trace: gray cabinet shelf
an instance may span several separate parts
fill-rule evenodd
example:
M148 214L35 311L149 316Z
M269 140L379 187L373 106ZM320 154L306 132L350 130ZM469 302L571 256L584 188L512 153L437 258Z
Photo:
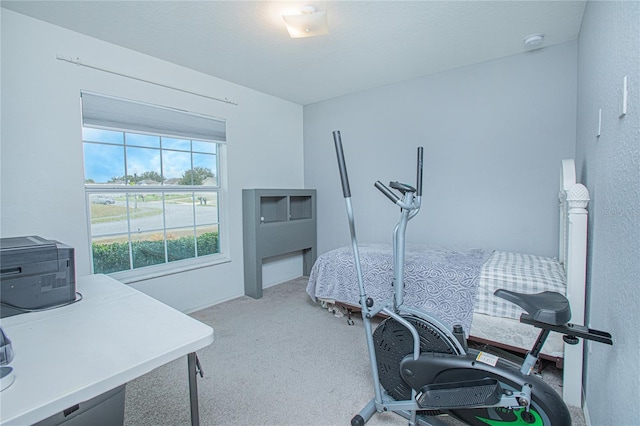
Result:
M245 295L255 298L262 298L262 268L263 260L269 257L300 251L303 255L303 275L309 275L317 254L316 190L308 189L243 189L243 232L244 254L244 273Z

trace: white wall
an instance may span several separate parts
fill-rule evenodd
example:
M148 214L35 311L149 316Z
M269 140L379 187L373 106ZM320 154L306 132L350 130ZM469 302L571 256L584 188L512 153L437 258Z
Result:
M640 340L640 297L638 292L640 272L640 147L640 1L588 1L579 38L578 63L578 78L577 157L581 170L580 174L591 191L588 257L588 290L587 318L590 327L610 331L614 338L614 347L589 343L586 357L585 384L587 413L593 425L638 425L638 388L640 384L640 365L637 345ZM628 75L628 114L621 118L623 78ZM601 137L596 137L599 109L603 110Z
M318 189L319 253L349 243L349 234L332 139L332 130L341 130L349 174L357 228L360 242L389 242L398 216L398 210L372 186L376 180L415 182L415 158L417 145L425 146L423 207L420 213L409 225L407 240L429 244L519 251L557 257L558 235L558 190L561 159L574 157L575 137L577 43L567 43L362 92L306 106L304 110L305 186Z
M89 274L89 241L84 191L83 163L80 122L80 89L192 111L227 119L228 195L227 199L230 255L231 262L137 283L134 286L180 310L191 311L243 294L242 218L241 189L250 187L301 188L303 183L302 107L298 105L54 26L2 8L1 211L1 236L37 235L58 240L76 248L76 276ZM237 101L235 106L56 60L57 54L195 92ZM301 261L299 271L291 271L292 263L286 260L284 270L271 267L271 278L301 275Z

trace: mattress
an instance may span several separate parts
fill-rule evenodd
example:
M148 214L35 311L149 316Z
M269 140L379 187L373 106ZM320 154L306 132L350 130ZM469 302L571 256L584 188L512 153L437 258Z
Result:
M498 251L493 251L487 260L482 266L474 312L497 317L518 319L523 311L520 307L499 297L494 296L494 292L500 288L523 293L538 293L544 291L554 291L566 295L566 281L563 267L557 260L549 258L527 254Z
M566 285L563 267L556 260L534 255L474 249L468 250L454 250L413 245L407 245L405 260L405 305L425 310L447 325L461 324L468 335L522 349L530 349L540 330L518 322L522 310L517 306L493 295L494 291L500 288L526 293L537 293L543 291L555 291L566 294ZM336 302L359 306L359 294L351 246L336 249L320 255L312 269L306 291L314 301ZM367 295L377 303L391 299L393 294L393 258L390 244L359 244L359 250ZM561 336L552 332L542 352L554 357L562 357L563 347Z
M470 334L471 339L485 341L500 347L515 349L522 353L531 349L538 336L540 330L529 325L521 323L517 320L506 318L489 316L484 314L474 313ZM546 340L541 353L546 356L555 359L563 358L564 350L564 342L561 334L551 332Z

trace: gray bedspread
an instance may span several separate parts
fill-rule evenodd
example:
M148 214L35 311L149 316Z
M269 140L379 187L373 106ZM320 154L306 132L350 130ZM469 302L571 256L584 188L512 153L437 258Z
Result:
M457 251L447 249L407 245L405 257L405 305L419 308L428 312L447 325L461 324L468 335L470 330L480 273L482 266L492 251L476 249ZM359 305L359 294L352 250L350 246L330 251L319 256L311 271L307 291L312 300L322 299ZM390 300L393 294L393 258L390 245L380 244L361 244L359 247L366 293L377 303Z

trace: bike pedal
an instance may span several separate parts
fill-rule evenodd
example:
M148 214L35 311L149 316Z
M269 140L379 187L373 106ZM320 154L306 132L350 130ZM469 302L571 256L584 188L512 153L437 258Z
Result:
M424 386L416 396L416 401L421 408L439 409L450 408L487 406L497 404L501 399L502 389L497 379L487 379L459 382L432 384Z

